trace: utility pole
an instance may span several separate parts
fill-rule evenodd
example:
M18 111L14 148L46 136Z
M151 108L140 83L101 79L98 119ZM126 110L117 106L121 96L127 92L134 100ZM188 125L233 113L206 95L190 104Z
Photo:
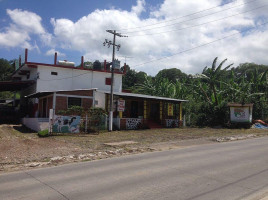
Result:
M111 78L111 83L110 100L110 104L109 121L109 131L112 131L113 125L113 92L114 76L115 58L115 47L117 47L117 50L118 52L121 46L120 44L116 44L116 36L121 37L126 37L128 36L124 36L119 33L115 33L117 32L114 30L105 30L109 33L113 34L113 42L109 41L106 38L105 41L103 44L105 46L107 43L108 49L111 45L113 46L112 61Z

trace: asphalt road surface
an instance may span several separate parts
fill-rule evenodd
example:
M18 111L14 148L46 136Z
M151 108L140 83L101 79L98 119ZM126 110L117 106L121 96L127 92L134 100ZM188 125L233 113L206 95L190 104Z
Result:
M47 168L6 174L0 175L0 200L13 199L25 199L30 200L49 199L53 200L64 199L80 200L78 199L92 200L99 199L108 200L112 199L117 200L130 200L134 199L145 200L171 199L178 200L192 200L196 199L211 200L246 199L266 190L268 186L268 137L259 138L233 142L209 144L168 151L147 153L97 161L65 165L57 167Z

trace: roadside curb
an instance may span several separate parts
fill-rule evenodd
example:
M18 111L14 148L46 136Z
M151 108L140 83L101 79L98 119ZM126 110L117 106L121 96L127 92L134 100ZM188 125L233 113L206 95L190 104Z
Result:
M255 193L245 198L244 200L268 200L268 189L267 187L263 189L259 191L258 191Z

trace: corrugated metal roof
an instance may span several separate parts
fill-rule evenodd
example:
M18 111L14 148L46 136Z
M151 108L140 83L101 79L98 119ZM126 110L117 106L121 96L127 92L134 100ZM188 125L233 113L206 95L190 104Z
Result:
M164 100L169 101L184 102L188 102L188 100L175 99L171 98L164 97L154 96L140 94L132 93L116 92L115 92L112 94L119 96L133 97L138 98L151 99ZM105 91L97 90L97 92L106 93L106 94L110 94L110 91Z
M146 95L142 94L131 93L119 92L115 92L112 94L119 96L131 97L135 98L152 99L163 100L167 101L184 102L188 102L188 100L175 99L171 98L155 96ZM36 98L52 94L53 93L53 91L47 92L49 91L45 91L41 92L38 92L24 97L35 98ZM110 94L110 91L108 91L96 90L96 87L91 89L81 89L84 90L95 90L98 92L104 93L106 94ZM61 90L57 91L54 91L54 92L67 91L80 91L78 90Z

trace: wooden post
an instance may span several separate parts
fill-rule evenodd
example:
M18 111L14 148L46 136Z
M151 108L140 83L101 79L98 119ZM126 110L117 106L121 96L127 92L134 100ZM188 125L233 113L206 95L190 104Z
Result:
M160 120L162 121L162 116L163 110L162 101L160 101ZM161 123L162 123L163 122L161 122Z
M85 124L85 132L87 132L88 121L88 117L86 113L86 117L85 121L86 119Z
M180 104L180 107L179 120L182 120L182 103L180 102L179 106Z
M148 101L144 100L144 119L147 119L147 102Z
M119 111L119 118L121 119L123 115L123 112L121 111ZM119 99L122 100L122 98Z

